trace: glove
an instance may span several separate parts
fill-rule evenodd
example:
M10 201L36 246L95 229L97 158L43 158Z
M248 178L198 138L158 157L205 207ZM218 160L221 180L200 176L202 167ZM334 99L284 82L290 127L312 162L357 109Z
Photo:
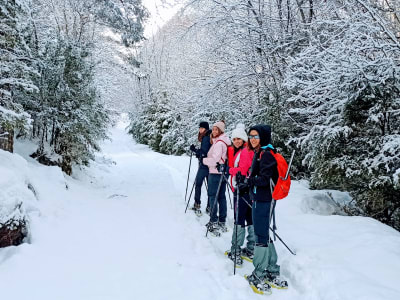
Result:
M225 174L229 174L229 170L230 170L229 166L228 166L224 164L217 163L216 167L218 171L219 172Z
M192 152L196 152L197 150L195 146L195 145L192 144L190 147L190 149Z

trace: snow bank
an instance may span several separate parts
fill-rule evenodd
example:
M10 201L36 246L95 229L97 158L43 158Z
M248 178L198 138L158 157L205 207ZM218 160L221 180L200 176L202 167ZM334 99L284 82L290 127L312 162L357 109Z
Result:
M20 156L19 155L0 150L0 224L4 224L11 219L17 222L27 219L27 212L35 208L37 202L33 193L28 187L29 181L26 175L28 171L27 161Z

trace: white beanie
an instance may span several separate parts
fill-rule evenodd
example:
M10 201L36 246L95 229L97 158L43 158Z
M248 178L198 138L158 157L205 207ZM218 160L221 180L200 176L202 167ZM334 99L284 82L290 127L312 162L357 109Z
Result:
M232 141L234 138L239 138L243 140L245 142L247 142L248 138L248 137L245 130L245 125L240 123L236 125L236 127L232 132L231 137Z

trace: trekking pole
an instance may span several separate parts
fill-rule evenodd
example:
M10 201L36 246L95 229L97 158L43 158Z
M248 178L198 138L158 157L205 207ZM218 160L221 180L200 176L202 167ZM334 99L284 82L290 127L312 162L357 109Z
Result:
M191 196L194 188L195 186L196 181L194 181L191 191L189 197L189 199L188 199L185 211L185 214L187 210L189 205Z
M228 195L230 202L231 209L233 209L232 202L229 190L228 188ZM229 188L230 186L230 185L225 176L224 177L224 178L228 186Z
M211 224L211 220L213 212L216 206L216 202L218 201L218 198L221 186L224 176L222 175L220 180L219 183L217 190L217 191L213 205L210 211L210 222ZM207 226L206 237L207 237L209 230L209 226Z
M185 196L185 203L186 201L187 193L188 189L188 185L190 172L192 159L193 153L191 150L190 158L189 169L188 168L187 182Z
M282 239L275 231L275 235L279 240L288 250L291 254L296 255L296 252L292 251ZM252 208L252 204L251 206L246 199L242 197L239 199L241 199L251 208ZM269 229L272 231L274 230L270 227Z
M234 276L236 273L237 253L238 245L238 219L239 201L240 194L239 189L239 184L236 185L237 199L235 207L236 211L235 212L235 226L234 224L235 232L235 250L234 267Z

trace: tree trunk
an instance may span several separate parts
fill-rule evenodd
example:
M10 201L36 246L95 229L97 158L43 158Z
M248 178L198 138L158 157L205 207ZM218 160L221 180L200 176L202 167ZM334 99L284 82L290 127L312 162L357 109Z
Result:
M11 130L7 130L3 129L0 125L0 149L13 153L13 142L14 132L11 128Z

